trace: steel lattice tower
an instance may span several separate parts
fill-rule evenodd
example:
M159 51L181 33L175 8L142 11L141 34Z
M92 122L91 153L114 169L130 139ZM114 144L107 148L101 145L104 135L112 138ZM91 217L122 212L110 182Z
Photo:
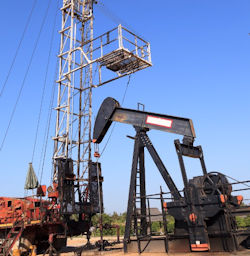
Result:
M92 60L93 38L93 0L63 0L63 7L61 8L62 16L62 26L59 32L61 37L59 57L59 71L57 104L56 109L57 113L56 122L56 134L54 138L54 180L57 180L57 171L56 160L59 158L72 158L76 175L77 190L80 202L82 199L84 190L87 186L88 182L88 163L91 159L91 129L92 107L92 64L88 64L88 60ZM90 42L86 46L85 42Z
M56 128L54 140L54 153L53 157L54 167L54 171L53 182L59 184L58 179L63 180L64 184L70 183L71 185L60 199L61 207L66 214L85 212L83 205L88 202L90 196L89 185L89 173L90 165L92 166L91 156L92 106L92 89L98 87L135 72L151 66L151 59L150 44L141 38L120 25L117 27L95 38L93 36L93 5L97 2L94 0L63 0L63 5L61 9L62 15L62 24L59 32L61 36L59 58L59 78L57 82L58 88L57 105L55 109L57 113L56 122ZM72 170L73 174L70 178L60 177L62 172L59 167L64 160L73 163L73 167L65 167Z

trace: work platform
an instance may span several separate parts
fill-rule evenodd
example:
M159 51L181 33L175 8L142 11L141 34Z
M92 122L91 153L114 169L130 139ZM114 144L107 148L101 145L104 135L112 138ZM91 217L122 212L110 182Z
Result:
M132 32L125 28L121 24L119 26L94 39L92 43L93 43L93 57L96 61L98 65L99 75L99 79L98 84L101 85L116 79L130 74L146 68L152 66L150 44L146 41ZM107 71L112 71L108 73ZM104 68L106 69L104 72Z
M71 53L74 57L75 61L73 67L70 71L66 71L66 64L62 70L64 79L57 81L62 83L70 74L87 67L91 68L95 75L93 76L92 87L97 87L105 84L148 67L152 66L151 57L150 43L138 36L121 25L93 39L86 42L80 47L75 48ZM65 60L68 52L58 55ZM90 52L92 53L90 57Z
M108 69L115 72L119 72L122 74L124 74L138 71L139 70L143 69L150 66L150 64L142 58L141 58L136 55L135 55L128 50L123 48L114 51L102 57L103 58L99 61L101 65L101 66L105 66Z
M100 55L101 55L98 59L100 66L105 67L110 70L122 74L126 74L133 73L137 71L152 66L151 59L150 44L143 39L128 30L120 25L116 29L111 30L106 33L95 39L94 39L100 47ZM96 50L99 50L97 46Z

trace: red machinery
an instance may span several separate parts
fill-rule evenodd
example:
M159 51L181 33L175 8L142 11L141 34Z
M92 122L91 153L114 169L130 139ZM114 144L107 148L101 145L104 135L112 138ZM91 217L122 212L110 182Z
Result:
M29 197L22 199L17 198L13 198L1 197L0 200L0 227L7 225L10 225L21 218L28 222L29 223L42 219L45 215L45 213L48 208L49 204L49 202L45 201L40 202L40 200ZM43 208L45 211L42 211Z
M88 194L90 197L90 202L84 202L79 206L83 214L64 214L65 204L67 207L69 203L69 195L74 185L73 180L76 178L70 173L68 168L63 169L58 183L55 183L47 189L48 193L48 200L41 199L46 196L46 186L38 186L36 197L14 198L0 197L0 255L8 256L16 241L20 238L19 247L21 252L29 250L30 246L36 245L38 253L50 248L52 251L59 250L64 246L66 246L67 236L71 236L85 234L89 239L90 235L91 216L100 210L98 207L99 203L97 195L98 183L96 176L96 163L91 163L90 190ZM99 184L102 183L100 179Z
M27 250L30 246L35 244L40 252L48 247L48 239L50 234L54 234L53 245L56 249L59 249L66 244L65 224L63 222L60 217L60 206L57 201L58 192L54 188L48 196L50 200L42 200L41 197L46 195L46 186L40 186L37 191L37 195L41 199L32 197L18 198L0 197L0 237L1 241L0 252L4 255L8 255L17 240L21 237L19 247L23 250Z

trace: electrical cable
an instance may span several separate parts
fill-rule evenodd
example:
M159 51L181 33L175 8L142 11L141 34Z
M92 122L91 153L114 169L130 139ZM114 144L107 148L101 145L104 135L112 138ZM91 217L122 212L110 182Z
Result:
M57 13L57 8L56 11L54 20L53 25L53 26L50 43L48 56L46 68L44 82L43 86L41 99L40 103L40 107L38 117L36 130L35 139L33 147L32 157L31 159L31 163L33 162L34 158L34 156L36 148L37 140L38 136L39 128L41 117L42 110L44 99L46 86L48 77L48 73L50 64L51 55L53 46L55 30L56 25Z
M124 93L121 104L121 106L123 106L125 99L127 93L128 87L130 83L131 77L131 73L128 78L128 80Z
M103 4L105 3L101 2L100 1L98 5L96 5L101 12L107 17L111 19L114 23L118 25L119 24L123 24L124 26L125 27L135 34L142 38L144 38L144 40L148 41L143 35L143 37L131 26L122 19L119 17L105 5Z
M97 179L98 184L100 184L99 175L100 175L98 162L100 158L104 152L109 142L115 127L116 123L113 126L109 136L103 149L99 157L98 156L96 160L97 166ZM100 217L99 216L100 225L104 224L103 223L103 214L102 203L102 199L101 195L100 186L98 186L98 195L99 199ZM128 87L130 83L131 78L131 74L130 73L128 80L123 96L121 105L123 105L127 93ZM100 233L101 238L101 242L103 245L103 237L102 228L101 230L101 235Z
M244 184L244 182L240 182L240 181L234 178L227 175L224 175L228 178L231 179L236 182L240 184L242 184L247 187L250 187L247 183L246 185L246 181Z
M242 184L246 186L246 187L250 187L250 185L246 184L246 182L244 183L245 182L240 182L240 181L234 178L227 175L223 174L219 172L211 172L208 174L218 174L223 175L228 178L231 179L236 182L240 184Z
M16 50L9 69L0 92L0 97L1 97L4 91L8 81L13 68L18 54L20 49L25 35L28 27L30 23L32 15L33 15L34 10L37 3L37 0L35 0L33 3L30 13L27 20L23 31L20 39Z
M52 114L53 106L55 91L56 86L54 84L51 88L51 94L49 106L48 111L47 119L46 123L47 123L43 140L43 144L42 148L41 153L39 164L38 172L38 176L39 178L42 164L44 167L43 159L45 159L44 155L46 155L46 150L50 127L51 119ZM57 66L59 61L57 61L55 66L55 70L54 81L55 81L58 74L57 70ZM42 180L42 176L41 174L41 178ZM41 185L41 180L40 183Z
M1 143L0 150L1 152L2 150L7 137L10 127L16 111L17 106L21 96L25 83L33 60L40 38L45 22L48 15L49 9L52 1L50 0L49 1L48 6L47 6L45 14L43 18L41 26L39 31L38 36L35 42L35 43L30 60L29 61L25 74L20 88L18 94L15 104L10 117L6 131L5 131L3 139Z
M41 183L43 174L43 170L46 156L47 148L49 133L50 129L51 121L53 106L55 91L56 86L54 84L51 89L52 89L51 93L50 102L48 110L47 123L44 136L43 143L39 165L38 177L39 175L41 170L40 182L41 185ZM58 58L55 66L54 79L55 82L58 75L58 71L57 67L59 62L59 60ZM42 171L41 169L41 165L42 167Z
M48 112L47 120L47 124L46 131L44 135L43 145L42 149L41 154L39 165L39 172L38 172L39 174L41 169L40 182L41 185L43 174L44 166L46 157L48 141L51 124L51 120L52 116L53 105L55 93L56 86L55 83L52 87L52 89L49 107ZM56 81L58 76L58 71L57 67L59 64L59 60L57 57L57 61L55 67L54 77L54 81ZM53 177L52 173L53 169L53 167L52 165L51 177ZM57 10L59 9L59 5L57 2ZM58 51L59 53L59 50Z
M100 154L100 155L99 159L100 158L106 149L107 146L110 140L116 124L115 122L112 128L109 136L106 142L106 143L103 148ZM131 75L130 73L128 80L123 96L121 106L123 105L127 92L129 84L130 84L131 76Z
M45 139L44 144L44 151L42 164L41 171L40 179L40 183L41 185L43 175L44 165L45 162L47 149L48 141L49 134L51 122L52 113L54 97L55 93L55 89L56 87L54 84L51 97L50 105L49 109L50 109L48 118L47 123L47 130L45 134L46 141ZM40 172L40 167L39 170Z

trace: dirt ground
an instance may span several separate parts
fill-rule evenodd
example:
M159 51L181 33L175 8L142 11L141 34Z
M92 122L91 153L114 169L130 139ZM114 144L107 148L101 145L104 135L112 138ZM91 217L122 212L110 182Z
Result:
M131 256L136 256L141 254L135 253L130 253L124 254L123 249L123 244L121 243L114 246L108 251L101 252L97 249L89 250L81 250L86 243L86 239L81 237L76 237L78 238L69 238L67 242L67 248L65 248L61 251L60 255L63 256L78 256L76 255L87 256L101 255L110 256L118 256L122 255ZM240 255L244 255L244 256L248 255L250 256L250 249L249 251L245 250L246 251L242 251L235 253L213 253L209 252L203 253L168 253L170 254L164 253L143 253L140 255L151 256L225 256ZM117 239L114 237L105 237L104 239L109 241L110 242L114 241ZM91 238L91 243L95 245L95 242L99 240L99 238Z

